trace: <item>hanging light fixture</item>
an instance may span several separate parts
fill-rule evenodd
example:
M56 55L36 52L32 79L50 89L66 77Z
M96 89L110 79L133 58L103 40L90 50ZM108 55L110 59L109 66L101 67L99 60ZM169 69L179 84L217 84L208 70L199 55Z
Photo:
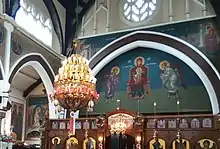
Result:
M70 114L70 125L69 136L74 135L75 135L75 112L85 107L87 107L87 111L91 112L92 110L93 112L94 101L98 101L99 95L96 91L96 79L92 74L91 70L89 66L88 60L79 54L78 54L82 49L83 45L80 43L78 39L74 39L73 42L72 48L73 48L68 55L70 55L69 57L65 59L62 63L62 67L60 68L58 73L55 78L54 85L54 89L50 96L55 105L71 111ZM76 28L78 25L78 13L76 13ZM79 5L79 0L76 0L76 9Z
M72 54L71 56L67 58L62 62L62 66L59 70L59 73L56 75L54 83L54 89L51 95L51 99L53 100L56 105L57 103L62 107L69 110L74 111L78 110L87 106L89 102L89 107L94 106L93 101L94 101L98 100L99 96L99 95L96 91L96 79L92 74L91 70L89 67L88 60L79 54ZM74 48L78 48L79 46L78 41L74 41L73 44Z
M88 60L79 54L77 54L77 50L80 50L81 46L79 43L80 43L77 39L73 39L73 48L74 53L69 57L65 59L62 63L62 67L60 68L58 73L55 78L54 85L54 89L52 93L50 95L52 101L54 102L55 106L60 106L65 109L72 111L70 115L71 119L70 123L71 125L70 134L75 134L75 125L74 112L81 109L85 107L89 107L89 109L91 112L94 105L94 102L98 101L99 95L96 91L96 79L92 74L91 70L89 66Z

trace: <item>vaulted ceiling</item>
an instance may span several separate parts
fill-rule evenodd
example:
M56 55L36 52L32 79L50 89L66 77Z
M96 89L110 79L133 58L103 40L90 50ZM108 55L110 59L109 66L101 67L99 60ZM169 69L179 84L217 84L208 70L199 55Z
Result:
M70 47L72 40L75 36L75 32L77 27L80 25L82 18L88 10L88 9L92 7L95 1L96 0L79 0L78 7L77 6L77 0L58 0L62 6L66 9L66 25L65 42L63 41L59 41L64 43L63 44L63 52L61 52L65 55L67 47ZM23 70L19 72L18 76L15 76L18 78L15 78L13 83L12 86L24 92L24 97L25 97L34 89L42 83L42 82L39 76L36 71L33 70L33 68L28 67ZM43 0L45 3L50 13L52 20L53 24L57 34L63 39L62 37L62 33L61 29L60 20L54 5L51 0ZM216 13L217 17L217 22L219 25L219 30L220 28L220 10L219 8L220 4L220 0L210 0L211 3ZM22 89L20 83L23 77L28 77L28 84L23 85ZM76 17L78 13L78 23L76 23ZM32 76L34 73L36 75ZM32 75L30 75L30 71Z
M95 1L96 0L78 0L78 4L77 5L77 0L58 0L63 7L66 8L66 31L65 35L66 35L65 39L66 39L65 43L66 47L65 49L67 49L67 47L70 47L72 43L72 39L75 37L75 33L77 28L81 22L82 18L85 14L89 8L90 8L94 5ZM78 19L75 18L78 16ZM78 22L76 21L77 19L78 21ZM63 52L66 53L66 51Z

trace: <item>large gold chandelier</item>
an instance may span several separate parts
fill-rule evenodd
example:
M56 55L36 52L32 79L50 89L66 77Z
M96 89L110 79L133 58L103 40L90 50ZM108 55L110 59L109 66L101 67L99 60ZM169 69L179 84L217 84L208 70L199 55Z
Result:
M75 111L87 106L93 106L93 101L94 101L98 100L99 96L96 91L96 79L92 74L91 70L89 67L88 60L79 54L74 53L74 54L67 58L62 62L62 67L60 68L58 73L55 78L54 85L54 89L50 96L53 101L58 103L62 108L68 109L72 111ZM80 48L80 46L78 40L74 40L73 42L73 46L75 50Z

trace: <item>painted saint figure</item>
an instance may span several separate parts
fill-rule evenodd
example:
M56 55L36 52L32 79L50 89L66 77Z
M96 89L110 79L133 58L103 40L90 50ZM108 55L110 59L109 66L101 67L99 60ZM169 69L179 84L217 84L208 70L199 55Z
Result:
M179 80L182 87L186 87L182 84L183 82L180 76L179 70L177 68L173 68L171 67L169 62L167 61L162 61L159 66L162 71L160 75L160 77L162 81L163 86L167 89L167 94L168 98L175 97L173 98L178 99L179 97L179 93L177 84Z
M212 26L210 28L210 25L207 29L207 34L205 36L205 42L204 40L205 44L205 47L207 52L210 53L216 52L220 48L219 45L218 37L215 30Z
M40 118L41 108L39 107L37 107L34 114L34 121L33 126L36 127L40 127Z
M94 149L95 147L94 148L94 143L92 139L89 137L87 142L86 143L86 149Z
M156 149L163 149L163 147L160 143L158 138L156 136L155 141L153 144L153 148Z
M77 149L78 147L78 140L75 138L70 138L69 140L68 138L66 145L66 149Z
M208 140L204 140L204 141L200 143L199 147L201 148L199 149L216 149L216 145L213 141L206 139Z
M145 92L149 97L150 93L150 87L149 72L149 68L144 65L145 61L143 57L137 57L134 62L135 66L130 70L130 78L128 82L127 92L129 97L129 98L138 99L143 99L145 96Z
M175 149L187 149L187 142L183 139L180 137L176 140L175 141Z
M57 137L56 137L52 139L52 149L60 149L61 148L60 143L61 139Z
M116 89L119 82L119 80L120 68L116 66L112 68L110 74L106 76L107 78L107 82L106 87L107 85L106 90L106 99L113 99L115 95Z

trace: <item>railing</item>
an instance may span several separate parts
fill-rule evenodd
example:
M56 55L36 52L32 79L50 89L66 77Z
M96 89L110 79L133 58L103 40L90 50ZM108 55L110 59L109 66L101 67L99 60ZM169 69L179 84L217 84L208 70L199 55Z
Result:
M0 149L12 149L13 145L13 143L11 142L6 142L0 141Z

